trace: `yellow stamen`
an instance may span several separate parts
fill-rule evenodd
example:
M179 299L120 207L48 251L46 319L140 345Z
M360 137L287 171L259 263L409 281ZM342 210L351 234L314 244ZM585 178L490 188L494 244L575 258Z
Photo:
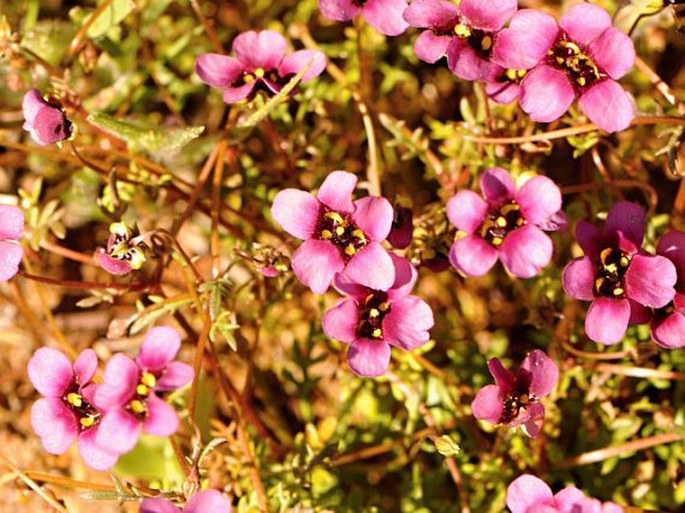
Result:
M92 417L88 416L80 419L80 422L81 426L86 427L90 427L94 425L95 421L96 420Z
M342 217L339 213L335 212L327 212L324 216L332 220L337 223L341 224L345 222L344 221Z
M470 28L467 25L459 23L461 24L457 24L454 28L454 31L457 36L462 38L466 38L470 36L471 32Z
M494 237L492 240L492 245L497 246L501 245L503 243L503 239L500 237Z
M150 388L153 388L156 384L156 379L155 377L152 373L146 372L141 376L141 383L145 385Z
M374 308L371 308L369 312L369 317L371 318L375 318L379 316L380 314L379 310Z
M496 219L496 223L499 227L503 228L507 226L507 219L501 216Z
M348 244L344 251L348 256L353 256L357 251L353 244Z
M604 265L605 265L608 258L611 254L613 250L611 249L613 248L606 248L600 252L600 260L603 266Z
M510 80L513 81L517 79L517 71L514 69L507 69L505 73L506 77Z
M130 406L132 411L139 414L145 412L146 410L145 406L142 401L138 400L134 400L129 403L129 407Z
M482 40L481 41L481 46L482 50L486 51L488 50L492 47L492 43L493 43L492 37L488 36L484 36Z
M618 287L613 290L613 295L618 296L622 295L624 293L624 289L620 288L622 287Z
M342 236L344 234L345 230L345 228L341 226L338 226L335 230L335 231L338 236Z
M523 69L515 71L518 78L523 78L527 74L527 70Z
M366 296L364 300L364 303L367 304L374 298L374 295L372 294L370 294Z
M265 75L265 70L262 68L258 68L254 71L254 75L258 78L263 78Z
M504 216L505 216L514 211L519 211L520 209L519 205L518 204L510 203L512 204L507 204L503 206L500 210L500 213Z
M614 263L610 263L612 264L605 265L604 268L607 272L614 274L615 274L618 272L618 268L616 264Z
M390 308L390 304L388 302L384 302L379 305L379 307L380 311L385 312Z
M73 393L69 393L67 396L67 402L72 405L76 407L80 407L83 403L82 398L79 394Z
M377 328L373 330L372 335L375 338L380 338L382 335L382 330L379 328Z
M630 261L629 260L626 256L622 256L619 261L620 266L622 267L626 267L628 266Z
M255 77L251 74L245 74L243 78L243 81L247 84L251 83L255 81Z
M605 279L600 277L595 280L595 289L599 291L601 288L605 280Z
M586 81L585 77L581 77L583 76L576 78L576 82L581 86L585 86L586 85Z
M109 230L111 234L121 236L127 239L130 238L131 233L130 230L126 224L122 222L116 222L111 224L110 225Z
M145 254L141 250L137 248L130 248L129 252L131 256L130 262L131 268L135 270L140 269L146 260Z
M327 230L322 230L321 234L322 238L326 239L330 239L333 237L333 233L331 231Z
M529 396L526 394L524 394L519 397L519 403L523 405L525 405L529 403Z
M365 235L361 229L357 229L352 232L352 236L353 236L363 242L366 242L366 238Z
M139 384L136 388L136 393L141 396L146 396L149 392L149 388L143 384Z

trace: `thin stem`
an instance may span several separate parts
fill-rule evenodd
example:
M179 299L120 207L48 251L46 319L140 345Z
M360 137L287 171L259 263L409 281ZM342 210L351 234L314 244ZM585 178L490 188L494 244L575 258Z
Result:
M82 40L86 37L87 33L90 28L100 15L102 15L112 2L112 0L104 0L86 21L82 27L78 32L72 41L69 48L69 55L73 56L79 52L83 45Z
M213 26L209 22L202 12L197 0L190 0L191 5L193 10L202 24L208 37L210 41L214 47L217 53L223 54L224 50L217 36Z
M50 285L76 289L103 289L124 290L128 292L134 292L147 291L156 287L158 285L149 283L123 284L111 282L107 283L84 281L78 281L58 279L35 275L21 270L16 274L32 281Z

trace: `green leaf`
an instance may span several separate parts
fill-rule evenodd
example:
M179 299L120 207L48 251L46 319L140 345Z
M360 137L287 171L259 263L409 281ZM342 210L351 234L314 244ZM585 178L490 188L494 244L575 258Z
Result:
M436 448L440 454L446 457L453 456L461 452L461 448L451 437L447 435L443 435L435 440L435 444Z
M96 39L105 35L112 27L116 26L128 16L132 12L135 7L133 0L113 0L108 7L103 10L91 24L87 32L88 38ZM96 11L92 11L94 13L85 20L89 20L94 15ZM103 4L100 1L98 5Z
M115 467L117 473L142 479L181 483L185 480L185 476L176 459L172 448L168 439L153 436L143 435L134 449L121 457Z

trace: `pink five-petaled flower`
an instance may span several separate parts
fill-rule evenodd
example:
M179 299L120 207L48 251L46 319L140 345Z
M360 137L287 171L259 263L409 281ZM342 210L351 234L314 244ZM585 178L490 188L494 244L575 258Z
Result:
M624 511L622 507L612 502L601 503L599 500L585 496L582 491L574 486L569 486L553 495L552 491L546 483L535 476L528 474L524 474L511 482L507 489L506 502L511 513L623 513Z
M534 69L527 73L521 84L520 106L536 121L550 122L559 118L566 112L575 98L579 97L580 108L592 122L608 132L620 131L628 127L634 116L634 106L629 96L616 81L629 71L635 60L635 49L632 41L628 36L612 26L610 15L600 7L587 3L579 3L569 9L558 24L554 18L542 12L528 9L519 11L513 16L509 27L501 32L493 51L493 60L507 69L522 70Z
M319 0L319 7L323 15L329 19L342 22L351 20L361 14L366 21L379 32L385 35L395 36L404 32L408 26L402 15L407 6L407 0Z
M457 76L465 80L479 80L484 78L488 72L493 47L498 37L498 33L517 8L517 0L461 0L459 7L447 0L414 0L404 13L404 19L412 26L426 29L418 38L414 47L417 57L427 62L434 63L446 54L449 68Z
M34 141L40 145L49 145L66 139L71 136L73 126L67 118L60 106L49 103L44 99L36 89L32 89L24 95L22 107L25 121L23 128L29 132Z
M90 383L98 367L97 357L92 349L84 350L72 365L64 354L57 350L49 348L39 348L28 362L28 375L36 390L44 396L33 405L31 415L33 429L40 438L46 451L52 454L63 454L75 439L80 452L86 464L95 470L104 470L114 466L119 455L104 448L96 442L102 412L93 405L93 395L98 385Z
M217 490L209 490L199 492L190 499L182 510L168 500L157 498L143 500L141 504L139 513L230 513L232 509L228 500Z
M223 101L229 104L235 103L250 97L260 89L274 95L279 92L296 74L309 65L299 82L303 83L309 81L321 74L327 65L326 56L320 51L302 50L286 55L286 40L281 34L268 30L258 32L254 31L244 32L235 38L232 48L235 58L215 53L207 53L199 56L195 64L195 70L203 82L211 86L223 89Z
M622 341L629 323L646 322L649 317L645 308L661 309L674 299L677 276L675 265L665 256L651 256L641 250L644 231L645 215L643 209L637 205L626 201L621 201L613 206L608 214L605 229L601 230L588 222L580 221L576 227L576 240L585 253L584 257L573 260L563 270L562 281L565 292L573 298L592 302L585 320L585 330L589 338L596 342L609 345Z
M386 290L392 286L395 276L393 261L380 243L389 235L393 220L393 207L387 199L380 197L366 197L353 202L351 198L357 182L357 176L344 171L334 171L327 176L315 197L304 191L296 189L286 189L276 194L271 211L273 217L288 233L305 241L292 255L292 268L298 279L316 293L321 294L328 289L336 273L344 270L350 279L362 285L378 290Z
M552 240L541 230L553 231L560 227L554 222L559 215L562 200L559 188L548 177L538 176L529 179L518 191L508 171L501 168L491 168L482 175L480 182L484 199L471 190L461 190L447 202L447 215L452 224L467 234L453 243L450 253L450 260L455 268L469 276L481 276L488 272L499 258L508 271L519 278L530 278L551 261L553 250Z
M116 354L109 360L105 369L103 383L97 387L94 399L96 405L105 411L96 440L101 444L121 454L128 452L135 446L141 431L160 436L168 436L176 432L179 422L177 415L172 407L157 394L168 392L183 386L192 380L194 373L189 365L179 362L173 361L181 347L181 340L176 330L170 327L163 326L150 329L145 336L135 361L123 354Z
M651 336L658 345L670 349L685 347L685 232L673 230L662 236L657 247L657 254L667 258L674 264L678 276L678 280L675 286L676 292L672 302L659 309L653 309L651 313Z
M118 222L110 224L110 234L106 248L99 248L96 254L96 258L102 268L111 274L119 276L127 274L134 270L140 269L146 261L149 250L148 246L144 243L140 235L137 227L130 228L125 222Z
M434 324L433 313L428 304L420 298L410 294L417 278L417 270L405 259L391 254L395 270L395 283L389 288L381 290L373 289L358 284L344 274L337 275L334 284L339 291L349 296L324 314L322 321L323 329L327 336L350 344L347 355L348 365L358 375L370 377L381 376L386 372L391 354L391 345L406 350L412 350L426 343L430 337L428 331Z
M24 216L22 211L18 208L10 205L0 205L0 282L4 282L10 279L16 274L23 255L23 249L17 242L23 235Z
M540 431L544 414L544 407L539 400L550 393L557 384L559 373L557 365L540 350L533 350L525 358L516 374L505 369L497 358L489 360L488 367L495 381L496 385L487 385L478 392L471 405L474 416L479 419L495 424L504 424L510 427L523 425L525 432L532 438L537 437Z

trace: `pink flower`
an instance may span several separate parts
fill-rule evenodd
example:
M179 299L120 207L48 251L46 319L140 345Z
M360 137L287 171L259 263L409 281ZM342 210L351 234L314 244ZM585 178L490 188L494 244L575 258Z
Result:
M351 20L361 14L367 22L379 32L386 35L395 36L404 32L408 26L402 15L407 6L407 0L319 0L319 7L323 16L329 19L342 22Z
M109 236L106 249L100 248L96 253L96 257L101 267L111 274L116 275L124 275L141 268L147 259L148 247L143 242L139 235L137 228L131 228L126 223L120 222L110 224L110 236Z
M199 492L190 499L182 510L175 506L170 500L156 498L143 500L141 504L139 513L231 513L232 507L228 500L217 490L208 490Z
M446 54L450 70L459 77L466 80L478 80L484 78L488 73L493 46L497 40L499 32L510 17L517 11L517 0L461 0L459 7L447 0L413 0L404 13L404 18L411 26L428 29L421 33L414 46L417 57L427 62L434 63Z
M518 99L520 95L520 84L527 72L526 70L505 69L496 65L492 65L489 70L485 80L485 90L487 95L494 101L501 104L505 104L510 103Z
M605 229L601 230L588 222L580 221L576 227L576 239L586 255L572 261L564 268L562 278L564 290L570 296L578 300L592 301L585 320L585 331L591 340L604 344L614 344L622 340L629 323L647 322L649 318L644 307L659 309L665 307L674 299L677 277L676 268L670 260L663 256L650 256L641 250L644 228L645 215L642 208L630 202L623 201L614 205L608 215Z
M380 243L389 235L393 219L393 210L389 201L381 197L366 197L353 202L351 198L357 182L356 175L343 171L334 171L327 176L315 197L304 191L295 189L286 189L276 194L271 211L273 218L290 234L305 241L292 255L292 268L298 279L316 293L323 294L329 287L336 273L344 270L350 279L362 285L378 290L386 290L392 286L395 278L392 260Z
M540 350L533 350L525 358L516 375L505 369L497 358L489 360L488 367L497 384L485 386L478 392L471 406L475 417L493 424L504 424L510 427L523 426L526 433L532 438L536 438L539 434L544 416L544 407L539 400L550 393L557 384L559 373L557 365Z
M302 50L286 55L286 39L280 34L270 30L244 32L235 38L232 49L236 58L214 53L207 53L199 56L195 64L195 70L203 82L211 86L223 89L223 98L226 103L231 104L254 96L257 91L261 90L274 95L306 66L310 65L302 77L301 84L309 81L321 74L327 65L326 57L322 52L311 50Z
M52 144L66 139L70 137L73 129L71 122L66 118L65 114L59 105L47 102L36 89L32 89L25 94L22 105L25 122L23 126L24 130L29 131L32 138L35 142L42 146Z
M18 244L18 240L23 237L24 229L24 214L19 208L8 205L0 205L0 282L4 282L9 280L17 273L23 254L23 248Z
M105 412L95 441L121 454L128 452L135 446L141 431L160 436L169 436L176 432L179 421L174 409L158 396L163 393L174 390L185 385L193 379L193 368L186 364L173 361L181 347L181 340L175 329L165 326L153 328L147 332L135 361L123 354L115 354L108 362L104 372L104 381L95 392L95 404Z
M481 276L488 272L499 258L508 271L519 278L528 278L534 276L551 260L553 249L552 241L542 230L553 231L560 228L557 220L563 216L558 213L561 207L561 194L559 188L547 177L539 176L529 179L518 191L508 172L501 168L491 168L482 175L480 183L484 199L471 190L461 190L447 202L448 218L456 228L467 234L452 244L450 259L454 267L468 276Z
M335 279L335 287L350 298L342 300L324 314L322 321L324 331L328 337L350 344L347 355L348 364L355 373L361 376L376 377L384 374L389 364L392 346L407 350L412 350L426 343L430 337L428 331L434 324L432 310L426 302L410 293L417 279L417 272L411 264L403 258L391 255L392 261L395 268L395 281L391 287L383 289L374 289L363 286L341 273Z
M675 288L676 292L672 301L665 306L651 311L651 334L654 341L662 347L670 349L685 347L685 232L673 230L662 236L657 247L657 254L669 259L675 266L678 278Z
M527 9L519 11L512 17L509 27L501 31L493 50L493 60L505 68L519 70L532 70L526 75L521 84L520 106L535 120L541 122L550 122L559 118L566 112L575 98L579 98L580 107L590 120L608 132L623 130L629 126L634 116L634 106L629 96L616 81L629 71L635 60L635 49L632 41L628 36L612 26L609 14L598 6L588 3L579 3L569 9L558 24L554 18L539 11Z
M64 454L75 439L85 463L90 467L97 470L104 470L114 466L119 455L110 451L96 442L102 412L93 404L93 398L97 385L90 383L98 367L97 358L93 350L87 349L80 354L73 366L64 354L57 350L49 348L41 348L35 352L28 364L28 375L36 390L44 396L33 405L31 412L32 427L41 440L46 451L52 454Z
M507 490L506 503L512 513L624 513L623 507L611 502L602 503L596 499L586 497L583 492L574 486L569 486L553 495L551 490L545 482L531 474L525 474L512 481Z

